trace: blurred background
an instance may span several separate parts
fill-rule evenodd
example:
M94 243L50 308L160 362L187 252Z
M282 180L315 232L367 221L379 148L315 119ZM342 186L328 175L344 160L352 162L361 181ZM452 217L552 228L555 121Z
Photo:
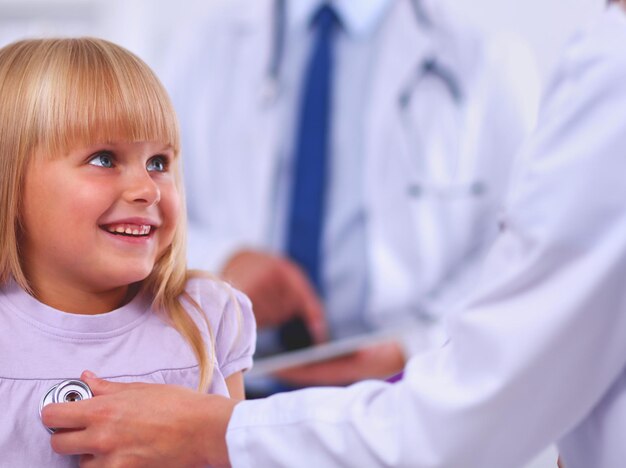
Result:
M0 45L25 37L52 35L93 35L107 38L123 45L139 55L158 71L164 66L161 60L161 53L168 45L178 29L199 16L217 2L225 0L0 0ZM604 7L604 0L476 0L472 1L442 0L466 19L487 30L501 29L514 31L526 38L534 51L543 76L548 75L566 39Z

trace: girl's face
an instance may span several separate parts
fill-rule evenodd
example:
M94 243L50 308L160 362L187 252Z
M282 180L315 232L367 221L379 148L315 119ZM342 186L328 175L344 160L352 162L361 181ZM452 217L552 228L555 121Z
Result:
M83 313L104 312L105 310L74 310L80 302L72 301L72 294L118 298L103 308L114 309L128 292L128 285L145 279L149 275L159 257L171 243L179 216L180 200L176 184L177 163L171 148L155 142L114 142L95 146L75 148L66 157L37 157L27 170L24 187L22 256L27 277L39 299L61 310Z

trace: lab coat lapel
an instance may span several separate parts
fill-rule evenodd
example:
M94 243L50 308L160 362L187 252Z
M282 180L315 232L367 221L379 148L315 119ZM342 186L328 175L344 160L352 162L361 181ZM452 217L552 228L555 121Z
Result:
M376 69L372 80L369 105L365 125L365 195L368 212L368 235L371 241L369 254L371 295L368 313L379 315L382 308L393 309L395 298L406 297L406 290L415 286L406 284L411 275L404 271L404 262L399 262L392 244L398 240L389 237L390 232L412 232L403 225L409 222L406 212L406 196L403 191L404 184L397 178L403 171L399 165L404 161L410 145L400 119L399 101L409 82L413 79L424 61L434 55L432 39L419 26L409 1L396 1L381 25ZM382 318L372 316L376 322ZM384 289L378 285L385 285Z
M229 133L223 147L238 148L233 153L224 157L232 158L228 163L231 170L222 173L234 173L237 180L233 180L233 186L241 193L233 195L243 199L242 203L233 204L239 211L233 214L233 222L237 224L237 232L247 232L249 237L246 241L253 245L264 245L269 237L272 207L275 169L278 158L278 130L280 107L277 103L268 98L269 65L273 51L272 33L274 0L256 0L241 5L241 16L234 22L229 32L233 49L229 66L235 70L231 76L241 78L242 82L230 85L238 96L232 96L232 103L237 108L227 110L234 118L226 128ZM232 167L237 167L239 171L232 171Z
M377 52L377 63L371 83L369 105L365 123L366 152L365 159L368 169L366 173L368 183L378 180L376 164L381 162L380 153L387 146L387 153L392 155L387 145L393 144L396 149L401 143L400 138L390 139L389 131L400 132L397 123L401 96L424 62L434 55L434 45L431 37L423 32L417 23L409 1L396 1L384 20L378 33L380 46Z

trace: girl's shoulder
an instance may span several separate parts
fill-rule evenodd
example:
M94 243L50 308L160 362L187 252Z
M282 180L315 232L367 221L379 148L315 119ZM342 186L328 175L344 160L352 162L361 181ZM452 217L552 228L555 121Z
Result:
M225 322L236 320L238 324L249 322L255 322L250 299L245 294L226 282L207 273L196 272L187 282L185 292L187 296L183 302L190 303L188 309L195 309L195 313L202 313L209 322L214 331L223 326Z
M222 371L226 376L236 368L240 370L251 367L251 357L254 353L256 340L256 325L251 302L246 295L221 279L202 273L198 273L188 280L186 287L187 299L192 299L197 307L189 307L191 313L197 317L201 312L210 326L210 334L214 343L217 360Z
M219 278L203 272L194 272L193 276L187 281L185 290L188 295L202 307L220 308L220 309L234 305L248 309L252 308L251 302L245 294Z

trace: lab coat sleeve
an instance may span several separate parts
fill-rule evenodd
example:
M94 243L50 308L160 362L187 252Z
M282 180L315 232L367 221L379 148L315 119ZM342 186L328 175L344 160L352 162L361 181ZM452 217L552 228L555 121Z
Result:
M602 24L586 39L573 44L545 100L538 130L524 150L529 165L511 193L504 230L492 248L481 271L480 286L468 309L449 319L449 340L445 346L409 360L403 381L395 384L367 381L345 388L309 389L241 403L235 409L226 435L232 466L323 466L498 467L519 466L585 418L623 370L626 359L626 295L623 283L626 273L626 159L623 152L626 145L626 55L623 50L626 22L619 21L620 31Z

